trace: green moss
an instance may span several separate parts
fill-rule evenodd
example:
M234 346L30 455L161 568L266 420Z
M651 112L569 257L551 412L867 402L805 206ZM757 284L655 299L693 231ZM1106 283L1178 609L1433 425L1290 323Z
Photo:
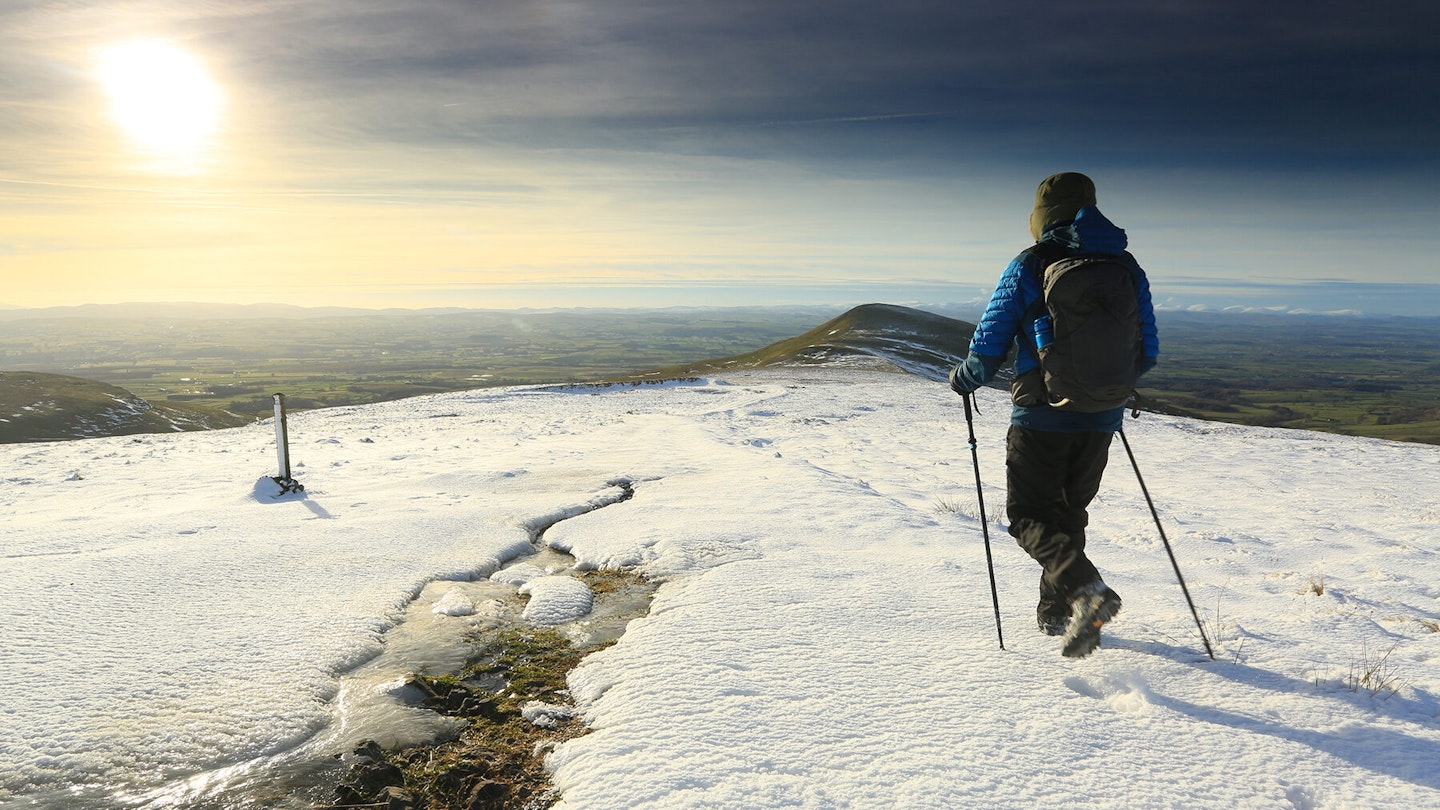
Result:
M477 639L472 658L458 674L412 676L411 683L425 695L425 707L466 721L466 726L454 740L387 753L371 746L366 755L382 762L367 769L391 774L392 782L418 797L416 806L430 810L502 808L547 808L558 799L550 785L543 757L558 744L588 732L581 720L558 718L552 726L539 726L523 718L522 709L533 701L560 706L571 705L565 678L585 657L614 643L607 641L575 645L567 634L555 629L515 627L487 632ZM608 594L651 589L650 584L631 572L608 570L571 573L587 582L601 601ZM344 785L336 796L355 804L374 801L375 781L347 793ZM353 772L347 782L355 785L363 775Z

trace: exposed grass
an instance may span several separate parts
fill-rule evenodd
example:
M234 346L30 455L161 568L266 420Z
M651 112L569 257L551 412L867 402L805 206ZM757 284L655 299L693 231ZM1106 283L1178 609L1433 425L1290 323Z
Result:
M1362 651L1360 660L1351 664L1350 670L1344 681L1347 688L1353 692L1365 692L1372 696L1387 699L1397 693L1406 683L1398 674L1397 667L1390 662L1390 657L1398 645L1398 642L1382 653L1371 649L1368 644L1362 645Z
M542 757L557 744L587 732L579 720L558 718L543 726L524 718L524 707L533 701L549 704L569 704L564 677L586 655L608 644L576 647L555 630L513 628L488 635L471 664L459 675L415 675L410 682L425 696L425 707L468 722L456 739L389 753L370 743L360 749L361 760L348 771L337 790L335 807L386 806L387 791L401 787L414 802L413 806L433 810L448 808L546 808L555 801Z
M578 571L572 572L585 582L597 599L603 599L611 594L623 592L631 592L644 582L632 572L622 569L597 569L585 571Z
M937 496L932 504L933 511L938 514L964 514L964 509L958 499L944 496Z
M1382 652L1363 642L1359 659L1351 662L1345 675L1337 679L1328 678L1321 674L1315 674L1313 684L1319 689L1335 684L1353 693L1362 693L1385 700L1393 696L1409 683L1399 674L1399 668L1389 660L1400 642L1396 642Z
M471 721L457 740L438 746L399 753L392 758L405 775L405 786L426 799L428 808L464 808L478 805L500 807L547 806L553 802L542 756L559 743L584 733L587 729L577 720L556 720L551 728L524 719L523 708L533 701L551 704L569 704L564 677L584 656L607 645L574 648L562 634L552 630L517 628L503 631L487 641L480 658L461 675L436 678L417 676L416 684L430 696L426 704L443 713ZM470 685L503 677L506 688L497 693Z
M1223 615L1220 598L1217 597L1213 610L1201 618L1201 623L1205 636L1211 643L1213 652L1217 650L1231 655L1236 664L1242 659L1244 640L1231 620ZM1231 641L1236 642L1233 650L1229 647Z
M484 810L514 809L541 810L556 802L543 757L559 744L589 731L574 715L565 679L584 657L613 644L613 640L578 642L562 628L548 629L521 626L482 633L467 665L457 674L413 676L411 683L424 695L426 708L468 721L456 739L389 753L372 744L362 748L363 761L351 768L337 792L337 807L385 803L387 789L402 788L418 808ZM653 585L631 571L605 569L570 572L588 585L599 603L613 594L653 593ZM525 718L527 705L534 711L539 703L546 707L538 717ZM515 614L524 600L517 595Z

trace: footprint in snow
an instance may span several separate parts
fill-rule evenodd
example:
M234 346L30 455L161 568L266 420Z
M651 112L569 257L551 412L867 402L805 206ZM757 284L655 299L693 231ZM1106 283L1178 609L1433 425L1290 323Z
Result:
M1137 670L1126 673L1117 673L1098 678L1089 678L1081 676L1070 676L1065 679L1064 684L1080 695L1104 701L1115 711L1127 713L1146 711L1152 703L1149 687L1144 677Z

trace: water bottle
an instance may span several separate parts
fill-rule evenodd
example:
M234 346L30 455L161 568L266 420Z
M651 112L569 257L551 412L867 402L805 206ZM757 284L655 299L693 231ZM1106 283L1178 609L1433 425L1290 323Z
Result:
M1036 318L1033 325L1034 340L1037 351L1043 353L1049 348L1053 341L1053 326L1051 317L1047 314Z

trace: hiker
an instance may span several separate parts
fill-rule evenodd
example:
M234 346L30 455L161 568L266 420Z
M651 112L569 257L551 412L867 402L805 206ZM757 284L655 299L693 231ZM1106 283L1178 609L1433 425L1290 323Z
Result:
M1013 343L1016 347L1012 391L1013 409L1006 445L1008 531L1025 551L1043 567L1036 621L1043 634L1065 636L1065 654L1083 656L1099 645L1099 626L1117 614L1122 600L1105 582L1085 552L1089 505L1098 491L1114 433L1122 427L1124 403L1133 391L1134 380L1154 366L1158 353L1158 341L1148 281L1142 268L1127 251L1127 235L1097 210L1094 181L1081 173L1065 172L1046 178L1038 187L1029 226L1036 244L1019 254L1006 268L973 335L968 356L949 374L952 390L967 396L995 377ZM1133 279L1131 344L1104 354L1119 358L1127 377L1118 407L1106 400L1082 410L1068 398L1056 398L1042 372L1035 330L1039 322L1041 347L1066 340L1045 301L1044 274L1054 261L1082 255L1109 257L1112 271Z

